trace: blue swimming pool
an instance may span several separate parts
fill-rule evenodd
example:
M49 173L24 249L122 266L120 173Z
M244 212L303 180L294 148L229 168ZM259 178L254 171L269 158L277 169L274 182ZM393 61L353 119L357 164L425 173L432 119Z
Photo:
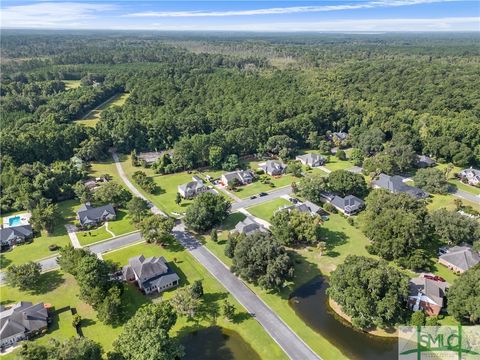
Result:
M14 217L10 217L8 221L9 221L9 225L10 227L20 225L21 223L21 217L19 216L12 216Z

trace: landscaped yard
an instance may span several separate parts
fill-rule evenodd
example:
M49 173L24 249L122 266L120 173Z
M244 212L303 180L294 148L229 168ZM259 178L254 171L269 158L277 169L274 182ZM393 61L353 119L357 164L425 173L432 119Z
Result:
M326 168L332 171L339 170L347 170L355 166L352 161L346 160L340 160L338 159L334 156L330 156L330 159L325 165Z
M93 127L97 124L100 119L101 112L106 109L112 106L123 106L126 100L129 96L129 93L120 93L122 94L117 94L99 106L92 110L80 119L75 121L78 123L89 127Z
M271 221L270 220L276 210L280 207L286 205L292 205L292 203L285 199L281 198L277 198L277 199L258 205L247 208L247 211L254 216L262 219L267 221Z
M265 192L269 191L286 186L289 186L293 181L298 181L300 180L289 174L286 174L281 176L275 177L271 177L267 175L270 179L273 185L263 183L258 180L250 184L243 186L238 187L238 189L232 193L242 199L248 198L253 195L257 195L261 192Z
M222 316L218 317L216 323L220 326L237 331L258 353L262 359L286 359L286 357L275 342L271 339L254 318L250 317L243 307L235 301L233 297L227 293L220 283L211 276L189 253L178 245L173 245L168 248L163 248L156 245L142 243L119 250L104 254L104 259L114 261L122 265L127 264L129 258L142 254L146 257L155 256L164 256L181 278L181 286L190 284L196 280L202 280L205 293L204 297L205 299L207 310L221 304L224 299L228 299L231 303L235 304L237 312L237 319L232 322L225 321ZM210 319L201 319L197 325L193 322L189 322L183 317L179 317L174 330L186 334L182 328L188 327L188 332L192 331L198 328L205 327L212 325ZM160 301L160 298L169 299L174 295L176 290L173 289L166 292L161 296L145 297L146 301Z
M58 251L50 251L48 248L49 245L55 244L59 246L69 245L70 241L64 225L69 222L72 222L75 217L75 209L79 207L79 202L76 200L69 200L58 203L63 219L56 225L52 234L48 234L44 231L39 237L35 237L32 243L28 243L14 247L11 251L5 252L1 254L0 269L4 269L12 264L18 265L30 261L37 260L55 255Z

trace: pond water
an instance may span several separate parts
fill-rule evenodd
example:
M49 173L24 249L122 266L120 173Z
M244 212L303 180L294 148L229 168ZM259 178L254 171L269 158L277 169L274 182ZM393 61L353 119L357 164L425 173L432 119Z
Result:
M185 348L185 357L182 359L191 360L242 360L246 359L251 360L261 360L260 356L252 348L239 334L233 331L216 326L213 326L192 332L181 338L180 341Z
M300 287L292 293L289 303L299 317L310 327L319 333L336 347L342 351L349 359L364 360L381 360L398 359L398 351L397 338L384 338L370 335L366 333L354 329L343 319L334 313L328 305L328 297L325 292L328 285L324 279L318 277Z

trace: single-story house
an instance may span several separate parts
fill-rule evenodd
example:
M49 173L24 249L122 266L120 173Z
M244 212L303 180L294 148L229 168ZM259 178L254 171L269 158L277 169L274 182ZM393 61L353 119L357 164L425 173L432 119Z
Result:
M226 173L221 176L220 182L225 186L231 185L235 180L236 179L240 185L244 185L249 184L253 181L254 177L253 172L250 170L239 170L235 171Z
M22 301L6 309L2 309L0 313L0 346L4 348L15 345L19 341L27 339L31 336L46 330L49 320L48 310L43 303L33 304L32 302Z
M0 228L0 242L2 246L11 246L17 243L21 243L33 237L33 231L31 225L22 225L5 228Z
M309 213L312 215L317 215L317 212L319 207L313 203L309 203L313 206L313 208L309 206L310 205L305 202L303 203L298 203L290 205L286 205L279 207L276 211L276 212L285 210L289 212L293 210L295 210L301 212Z
M435 166L436 162L432 159L429 157L425 155L418 155L417 157L417 161L416 166L419 168L425 168Z
M181 196L186 199L190 199L194 197L199 194L208 190L208 187L204 184L203 180L196 176L193 176L191 181L185 184L179 185L177 189Z
M300 155L296 156L296 160L300 161L303 164L307 166L314 167L322 166L326 163L327 159L324 157L318 154L312 153L306 153L308 154Z
M461 179L471 185L479 185L480 183L480 170L475 169L471 167L472 168L462 170L458 175Z
M284 173L286 168L286 165L279 161L271 160L267 160L265 163L259 166L265 173L270 175L272 176L276 176L280 175Z
M439 257L439 263L443 264L455 272L462 273L480 263L480 256L478 252L474 251L470 245L464 245L460 246L455 246L448 249L447 252Z
M101 222L110 220L114 220L116 217L116 213L114 209L112 204L109 204L98 207L92 207L89 202L81 206L77 212L77 218L82 226L92 226L96 225Z
M261 232L268 232L268 230L262 225L258 223L251 217L247 216L245 219L236 224L235 228L231 231L232 233L237 232L242 234L249 235L258 231Z
M429 316L439 314L445 303L445 293L449 283L437 281L423 277L418 277L409 280L409 290L408 303L410 308L414 311L423 310Z
M398 175L390 176L382 173L376 180L372 181L372 186L375 188L382 188L387 190L393 193L406 193L411 196L418 199L423 199L428 198L429 194L423 190L416 187L410 186L404 183L404 178Z
M128 259L130 263L122 268L123 280L129 282L136 282L139 288L147 294L150 294L156 292L160 293L168 289L179 285L179 277L171 268L164 257L154 257L146 258L142 255Z
M330 204L331 204L338 210L348 216L353 215L359 212L364 208L365 204L363 200L353 195L349 195L343 198L339 196L335 196L330 200Z

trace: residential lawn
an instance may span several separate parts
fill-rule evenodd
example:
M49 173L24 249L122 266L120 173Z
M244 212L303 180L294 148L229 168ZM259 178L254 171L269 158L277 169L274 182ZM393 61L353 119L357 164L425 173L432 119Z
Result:
M131 232L136 230L136 229L129 216L126 210L118 209L116 212L116 220L108 222L108 229L112 232L117 236Z
M249 197L253 195L257 195L261 192L265 192L273 190L277 188L288 186L293 182L300 180L289 174L285 174L278 177L270 177L270 181L274 184L273 185L269 184L264 184L257 180L250 184L243 186L238 187L237 191L233 192L237 197L244 199Z
M429 199L429 204L428 202L427 208L431 211L437 210L443 208L450 210L455 210L456 206L454 201L458 198L450 194L446 195L433 194ZM480 211L480 204L474 203L470 201L464 199L460 199L464 205L471 206L474 210Z
M104 225L100 226L97 228L89 230L81 231L77 231L76 233L79 241L82 246L84 246L104 240L108 239L112 237L112 235L106 231L105 227L105 223Z
M459 189L476 195L480 195L480 188L467 184L465 184L459 180L457 179L453 179L455 180L450 180L449 183L453 186Z
M351 168L355 166L352 161L346 160L340 160L338 159L334 156L330 156L330 159L325 165L326 168L332 171L339 170L346 170Z
M11 251L5 252L0 254L0 269L4 269L10 265L14 264L16 265L56 255L57 251L51 251L48 249L48 245L55 244L59 246L64 246L69 244L70 240L64 225L67 223L72 222L75 218L75 209L79 206L79 202L76 200L69 200L58 203L63 219L56 225L52 234L47 234L44 230L40 237L34 237L33 242L14 247Z
M156 245L142 243L108 253L103 256L105 260L111 260L122 265L127 264L129 258L142 254L146 257L155 256L164 256L181 278L181 286L188 285L197 280L202 280L205 293L204 297L207 312L215 307L221 305L225 298L235 305L237 310L237 319L232 322L225 321L221 316L216 319L217 325L236 331L249 343L262 359L287 359L279 347L260 326L231 295L227 293L220 283L216 280L185 250L178 243L167 248L163 248ZM198 323L188 321L183 317L179 317L174 331L182 335L199 328L212 325L211 319L200 319ZM176 289L172 289L160 295L144 297L148 301L158 302L162 299L168 299L175 295Z
M288 200L281 198L277 198L277 199L258 205L250 207L246 210L254 216L262 219L267 221L271 221L270 220L276 210L280 207L286 205L292 205Z
M63 80L61 81L65 83L65 88L68 90L72 89L76 89L76 88L80 87L81 83L81 81L79 80Z
M89 176L94 177L100 177L106 174L110 175L112 179L123 186L125 186L118 173L114 162L109 153L108 158L102 161L92 162L90 163L89 172Z
M123 93L121 94L117 94L112 97L108 100L92 110L80 119L75 121L85 126L91 127L95 127L95 126L100 120L101 112L106 109L112 106L123 106L126 100L130 95L127 93Z

